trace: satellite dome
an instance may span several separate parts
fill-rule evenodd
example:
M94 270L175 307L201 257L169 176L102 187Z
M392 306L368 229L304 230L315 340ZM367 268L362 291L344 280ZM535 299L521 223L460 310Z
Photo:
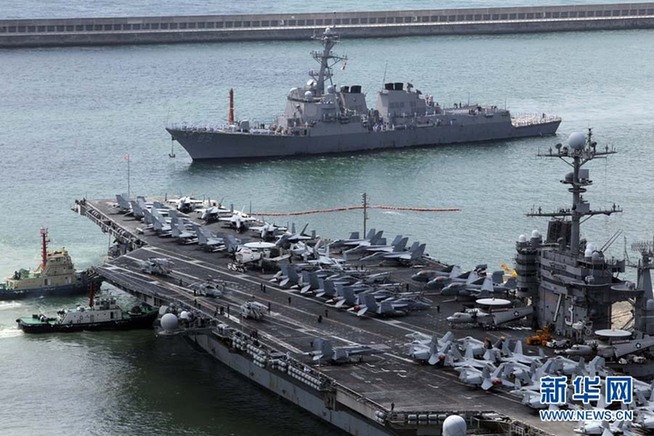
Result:
M593 252L594 251L590 248L586 248L584 252L584 257L589 258L592 256Z
M579 132L574 132L569 136L568 140L568 144L572 149L577 150L581 149L584 147L586 140L584 134Z
M602 260L602 256L600 252L594 251L592 254L592 258L593 262L598 262Z
M298 88L295 87L290 89L289 94L291 96L295 94L297 92Z
M524 243L522 242L527 242L527 238L526 235L522 234L518 236L518 242Z
M182 311L180 314L179 318L183 320L188 320L189 318L189 313L186 311Z
M465 421L461 416L455 415L449 415L444 421L442 427L442 432L443 436L465 436L467 432L467 425Z
M313 97L313 93L310 91L306 91L304 95L306 101L307 100L311 100Z
M531 234L531 237L534 238L541 238L541 235L539 231L537 230L533 230Z
M333 94L335 91L335 89L333 85L329 85L327 88L327 93L329 94Z
M169 331L174 331L178 326L178 321L177 316L171 313L166 313L168 314L163 315L160 321L161 326L164 330Z
M591 252L596 250L596 249L593 243L588 243L586 248L591 250Z

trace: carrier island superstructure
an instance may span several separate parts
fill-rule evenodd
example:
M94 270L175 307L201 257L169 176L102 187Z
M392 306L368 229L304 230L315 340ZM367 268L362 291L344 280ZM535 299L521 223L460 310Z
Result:
M235 121L233 106L233 95L230 90L229 126L177 125L166 127L172 138L180 143L194 160L223 159L259 159L272 156L288 156L335 153L345 153L447 144L466 144L476 142L554 135L561 121L559 117L541 113L524 116L512 116L508 110L497 107L474 104L455 103L454 107L442 107L433 96L423 94L410 83L386 83L378 93L375 108L368 108L361 85L336 87L333 81L333 67L347 58L331 52L339 38L333 29L327 28L322 35L315 36L323 45L323 51L312 51L312 57L319 63L319 69L309 71L310 80L304 86L292 88L288 93L284 113L271 125L254 124L247 120Z
M516 269L518 276L518 290L520 295L531 300L535 309L535 322L540 327L550 326L555 333L570 338L579 343L594 336L595 331L613 330L612 315L613 305L618 302L627 302L634 305L634 339L654 333L654 302L650 275L651 253L646 250L639 250L643 256L638 269L638 279L636 283L626 282L618 277L625 269L625 261L606 257L604 252L619 235L619 231L602 246L596 246L581 237L580 226L585 220L596 215L608 216L623 211L615 203L606 209L593 210L584 195L592 182L589 176L589 170L581 167L596 158L604 158L616 152L612 149L598 147L589 128L588 134L574 133L570 136L567 145L557 144L554 150L538 155L544 158L556 158L565 161L572 169L561 181L572 195L572 205L549 213L539 208L526 215L551 217L545 239L535 230L529 238L522 234L517 242Z

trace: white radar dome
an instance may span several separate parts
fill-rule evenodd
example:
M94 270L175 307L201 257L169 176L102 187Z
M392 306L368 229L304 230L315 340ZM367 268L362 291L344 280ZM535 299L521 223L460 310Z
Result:
M593 252L594 251L590 248L586 248L585 252L584 250L584 255L586 258L590 258L592 256Z
M450 415L444 420L442 428L443 430L442 432L443 436L465 436L467 433L467 426L465 420L461 416L455 415Z
M183 320L188 320L189 318L189 313L186 311L182 311L180 314L179 318Z
M588 243L587 245L587 249L590 249L591 251L595 251L596 249L593 243Z
M541 236L540 232L537 230L533 230L531 234L531 237L534 238L540 238Z
M572 148L576 150L582 149L584 146L586 141L585 138L584 134L579 132L574 132L569 136L568 141L568 145Z
M161 326L164 330L169 331L174 331L178 326L178 321L177 316L171 313L166 313L168 314L163 315L160 321Z
M327 93L329 94L333 94L335 91L335 89L333 85L329 85L327 88Z
M306 91L304 95L306 101L307 100L311 100L313 97L313 93L310 91Z
M527 238L526 235L522 234L518 236L518 242L524 243L522 242L527 242Z

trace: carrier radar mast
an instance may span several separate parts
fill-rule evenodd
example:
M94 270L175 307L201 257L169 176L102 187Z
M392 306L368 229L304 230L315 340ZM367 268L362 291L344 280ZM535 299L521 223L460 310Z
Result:
M324 94L325 90L325 81L328 80L330 85L333 85L332 78L332 67L342 61L347 61L347 56L339 56L331 52L332 49L339 39L339 35L335 33L332 28L327 27L322 35L315 35L311 38L320 40L324 48L323 51L311 51L311 55L320 65L319 71L312 70L308 73L312 78L316 80L316 96L320 96Z
M603 158L611 154L616 154L615 150L606 146L604 150L596 150L597 143L592 140L592 129L589 128L586 136L578 132L572 133L568 140L568 145L556 144L556 152L550 148L548 153L538 154L539 157L555 157L561 159L573 168L573 172L567 174L561 183L571 185L568 189L573 195L572 207L568 209L561 208L557 211L548 213L542 211L540 207L535 211L527 214L527 216L536 216L562 218L571 217L571 224L569 246L572 253L578 252L580 245L580 224L584 218L602 214L607 216L616 213L622 212L621 208L613 204L611 208L600 210L590 210L590 203L584 199L582 194L586 192L586 187L593 183L589 178L589 170L580 168L585 164L595 158Z

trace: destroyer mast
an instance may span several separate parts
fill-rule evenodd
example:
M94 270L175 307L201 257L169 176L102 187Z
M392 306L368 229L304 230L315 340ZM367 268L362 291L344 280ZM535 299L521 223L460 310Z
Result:
M348 61L346 56L338 56L331 51L339 39L339 35L333 32L332 28L327 27L322 35L314 35L312 39L320 40L323 46L323 51L311 51L312 57L320 64L320 68L318 72L313 70L309 71L309 76L313 78L316 82L315 91L317 96L322 96L325 92L325 81L328 80L330 85L333 85L332 76L333 78L332 67L340 62Z

